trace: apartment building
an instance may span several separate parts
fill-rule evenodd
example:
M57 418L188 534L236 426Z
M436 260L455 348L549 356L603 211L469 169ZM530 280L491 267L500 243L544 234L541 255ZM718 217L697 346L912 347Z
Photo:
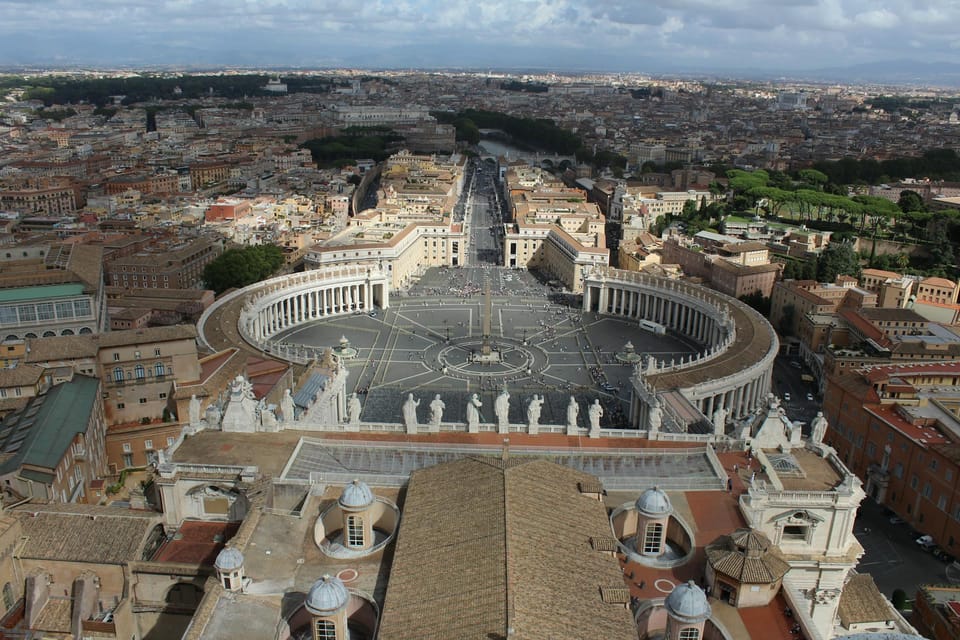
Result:
M107 284L118 287L141 288L184 289L197 288L202 282L203 269L223 252L223 241L207 238L197 238L185 240L170 239L164 242L149 245L134 253L110 259L104 266L104 274Z
M863 480L868 495L892 510L918 531L933 537L937 544L953 555L960 555L960 438L960 362L881 365L829 377L823 407L830 425L826 438L849 468Z
M810 313L821 315L832 313L842 306L856 308L877 306L877 298L876 294L856 286L856 281L840 277L837 284L810 281L788 280L775 282L771 294L771 308L770 321L776 329L784 335L797 335L802 317Z
M17 212L22 214L31 215L63 216L74 213L85 205L84 191L72 178L60 176L20 179L8 178L0 182L0 210Z
M0 465L0 479L20 496L44 499L53 502L89 502L91 497L91 483L102 478L107 472L104 442L106 427L103 410L100 380L86 376L76 376L70 381L54 386L45 392L30 399L24 409L10 414L0 423L0 449L5 455Z
M740 241L716 234L698 235L692 240L682 237L669 238L663 244L661 264L676 264L689 276L700 278L711 287L727 295L738 298L745 295L759 293L765 297L770 297L775 282L781 271L781 265L770 263L768 248L761 243ZM723 240L713 243L708 236L717 236Z

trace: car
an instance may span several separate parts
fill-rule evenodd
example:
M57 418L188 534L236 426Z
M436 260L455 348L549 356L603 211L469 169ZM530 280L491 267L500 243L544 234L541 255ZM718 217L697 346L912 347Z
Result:
M797 369L801 369L802 367L801 363L796 360L790 361L790 366Z
M372 318L376 318L377 316L377 315L376 311L370 311L368 314L368 316Z
M808 392L806 395L806 399L809 401L813 401L814 399L814 397L812 393Z
M936 547L936 544L931 535L922 535L915 540L915 541L920 547L926 550L930 550Z
M904 520L898 516L894 515L895 516L891 516L888 520L889 523L895 525L902 524L906 521Z
M783 395L783 400L787 402L790 402L791 400L791 394L788 392L784 392Z

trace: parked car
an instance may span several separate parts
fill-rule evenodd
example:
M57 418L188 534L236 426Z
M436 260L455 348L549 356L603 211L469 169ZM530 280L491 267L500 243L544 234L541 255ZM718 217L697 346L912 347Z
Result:
M808 392L806 395L806 399L809 401L813 401L814 399L814 398L813 394Z
M903 524L905 521L901 518L898 516L894 515L889 518L889 523L895 525Z
M791 394L788 392L784 392L783 395L783 400L787 402L791 401Z
M925 550L931 550L937 546L933 539L931 535L922 535L917 538L915 542L922 548Z

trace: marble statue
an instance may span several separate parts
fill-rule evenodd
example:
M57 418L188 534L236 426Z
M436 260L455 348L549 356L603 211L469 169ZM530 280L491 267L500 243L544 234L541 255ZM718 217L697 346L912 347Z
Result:
M361 404L358 396L354 391L350 396L348 400L348 420L351 425L356 425L360 423Z
M509 399L510 395L505 387L497 397L494 406L494 411L497 418L498 432L505 433L509 431Z
M663 412L658 401L655 397L649 407L648 422L648 430L651 432L658 432L662 426L662 416Z
M189 417L189 425L192 427L196 427L200 425L200 418L201 404L199 399L198 399L195 394L191 396L188 413Z
M278 421L274 409L262 406L259 411L261 430L267 432L274 432L278 431Z
M252 384L239 374L232 382L230 388L230 397L222 418L222 430L226 432L244 432L251 433L257 431L257 425L261 425L258 403L253 394Z
M539 421L544 401L543 397L535 393L528 406L527 413L527 419L530 430L532 433L539 425Z
M723 434L725 430L726 412L722 405L716 408L712 417L712 421L715 434Z
M818 411L817 415L813 420L811 424L812 430L811 437L811 441L817 444L822 443L824 437L828 426L828 421L824 416L822 411Z
M417 415L417 408L420 403L419 399L414 399L413 393L409 393L407 398L402 407L403 419L408 432L415 432L418 424Z
M284 390L284 394L281 400L281 408L282 418L285 423L292 423L295 418L295 405L289 388Z
M574 396L571 396L567 409L567 426L568 432L573 429L577 429L577 419L579 411L579 407Z
M479 409L483 404L475 392L471 397L467 404L466 413L466 417L468 432L473 433L477 433L479 430Z
M430 405L430 423L432 427L439 428L442 419L442 415L445 408L445 404L442 400L440 394L436 394L434 399Z
M588 413L589 417L591 431L596 431L600 429L600 420L604 413L603 407L601 405L599 399L595 399L594 403L590 405Z

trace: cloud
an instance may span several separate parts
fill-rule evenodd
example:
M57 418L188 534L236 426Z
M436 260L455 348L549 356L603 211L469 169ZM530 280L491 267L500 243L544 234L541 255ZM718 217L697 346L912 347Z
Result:
M954 26L960 18L960 3L955 0L645 0L379 0L102 0L84 3L79 0L0 0L0 60L21 61L27 53L59 59L78 58L82 52L98 50L98 61L128 62L132 43L138 59L160 64L177 51L170 43L189 43L190 56L205 55L211 59L196 62L220 64L252 42L264 56L263 65L332 57L359 66L387 51L433 51L430 60L472 57L476 66L484 66L486 51L511 51L518 67L543 58L537 52L549 49L558 67L583 61L586 51L594 61L621 60L637 54L675 64L710 64L733 69L746 64L790 68L895 59L903 56L899 43L912 43L911 56L947 61L954 50Z

